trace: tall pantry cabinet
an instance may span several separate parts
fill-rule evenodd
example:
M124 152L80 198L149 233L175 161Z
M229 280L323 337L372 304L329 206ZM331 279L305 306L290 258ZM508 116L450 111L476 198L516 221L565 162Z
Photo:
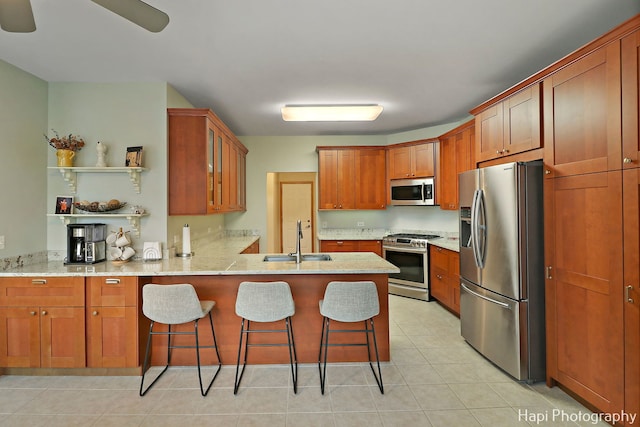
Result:
M638 16L571 55L543 79L544 160L545 166L545 241L547 340L547 382L551 385L557 382L598 410L608 413L624 411L636 415L640 409L640 329L638 277L639 224L638 173L638 39L640 20Z
M640 414L640 244L640 171L639 167L640 153L640 108L639 104L640 84L640 29L622 39L621 49L622 85L622 110L623 120L622 124L623 214L624 243L623 256L624 315L625 333L624 337L625 349L624 359L625 373L625 411L629 413Z

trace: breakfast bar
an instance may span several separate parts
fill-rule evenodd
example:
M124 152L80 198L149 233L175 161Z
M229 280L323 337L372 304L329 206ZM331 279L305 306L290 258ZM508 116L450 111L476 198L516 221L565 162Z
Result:
M243 281L286 281L290 285L295 305L295 313L292 320L298 359L299 363L316 363L318 356L322 319L317 306L329 281L374 281L379 294L380 314L375 318L377 342L381 361L389 361L388 274L397 271L396 267L373 253L329 253L330 260L314 261L265 261L265 254L240 254L236 251L223 252L202 247L192 258L174 257L155 262L132 261L123 265L115 265L109 262L92 265L65 265L58 261L15 268L0 272L0 317L3 321L0 331L0 373L39 374L139 374L147 336L149 322L142 313L141 289L146 283L166 284L189 283L194 286L200 299L217 301L212 312L222 364L236 364L241 319L235 313L235 300L239 284ZM248 364L288 363L288 353L285 347L262 347L249 353ZM337 347L329 352L329 362L367 361L366 349L358 347ZM166 338L155 336L152 345L152 365L164 365L166 358ZM192 350L176 349L172 355L172 365L194 365L196 360ZM213 350L204 351L202 364L214 361ZM268 342L278 341L280 334L258 334ZM253 242L244 240L247 247ZM336 335L336 342L340 342L340 335Z

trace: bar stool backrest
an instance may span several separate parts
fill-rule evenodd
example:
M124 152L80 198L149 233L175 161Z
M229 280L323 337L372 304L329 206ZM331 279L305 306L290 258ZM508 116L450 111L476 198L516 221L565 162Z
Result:
M328 284L325 291L324 298L321 302L320 307L320 311L322 315L336 321L347 322L354 322L366 320L379 314L379 303L377 289L375 283L371 281L349 282L345 282L333 281Z
M204 313L200 302L194 287L190 284L178 284L166 285L148 284L143 286L142 292L143 304L142 310L144 315L153 321L165 324L180 324L190 322L203 317Z
M294 315L295 308L290 288L287 282L280 281L274 282L243 282L239 285L235 309L237 315L250 321L261 322L272 322L284 319Z

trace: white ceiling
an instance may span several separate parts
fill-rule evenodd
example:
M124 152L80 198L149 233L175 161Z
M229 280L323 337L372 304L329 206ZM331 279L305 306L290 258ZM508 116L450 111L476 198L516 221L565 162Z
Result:
M17 34L0 31L0 58L49 82L84 82L167 81L196 106L213 109L237 135L387 134L465 119L470 109L536 72L640 12L639 0L145 0L170 15L170 23L161 33L151 33L87 0L31 0L37 28L34 33ZM284 104L321 104L325 103L381 103L385 109L377 121L360 123L283 123L279 110Z

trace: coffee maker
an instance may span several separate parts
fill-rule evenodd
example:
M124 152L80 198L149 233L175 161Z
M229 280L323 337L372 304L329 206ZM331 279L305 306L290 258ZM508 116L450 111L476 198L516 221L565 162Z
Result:
M93 223L89 224L67 224L67 256L65 260L65 264L92 264L104 261L106 258L106 225L99 223Z

